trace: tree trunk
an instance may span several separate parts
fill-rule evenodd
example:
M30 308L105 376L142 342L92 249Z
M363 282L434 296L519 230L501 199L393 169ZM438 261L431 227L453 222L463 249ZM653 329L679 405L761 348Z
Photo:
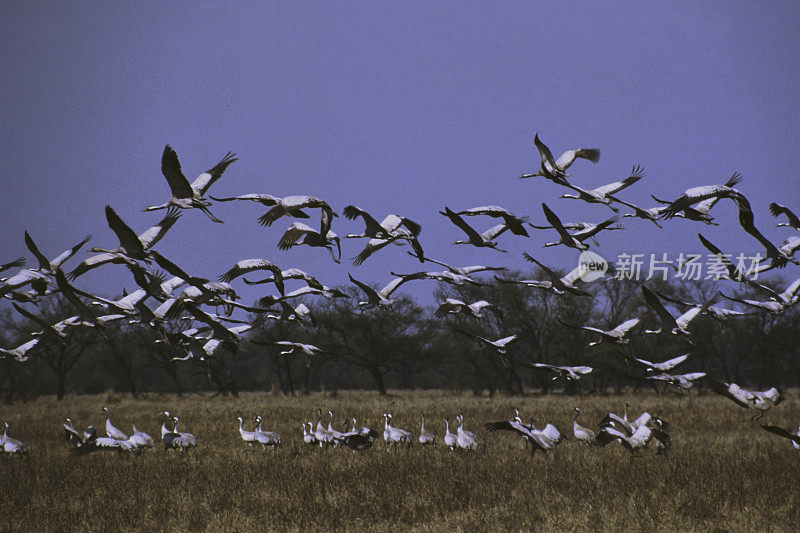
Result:
M133 398L137 398L137 390L134 378L132 372L127 372L126 375L128 383L129 389L133 397Z
M58 372L57 375L58 386L57 387L57 400L63 400L65 395L65 386L66 372Z
M183 397L183 389L181 385L180 381L178 377L177 365L173 362L168 365L167 370L168 373L174 383L176 389L176 393L178 397Z
M310 378L311 372L309 364L305 364L304 369L303 389L302 391L303 395L310 395Z
M294 395L294 386L291 371L290 358L284 356L283 363L284 369L286 373L286 383L288 391L287 391L289 395Z
M369 370L375 379L378 390L381 395L387 395L387 393L384 382L384 373L377 368L373 368Z

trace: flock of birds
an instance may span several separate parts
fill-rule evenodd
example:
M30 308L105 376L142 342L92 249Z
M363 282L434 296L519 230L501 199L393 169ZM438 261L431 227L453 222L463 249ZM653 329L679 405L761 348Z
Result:
M208 190L237 159L232 153L189 183L174 150L167 144L162 156L162 172L172 193L165 203L145 207L145 211L167 210L160 222L137 235L110 205L104 209L108 225L117 237L118 246L91 248L92 254L67 273L63 266L89 241L89 237L50 260L25 231L25 243L39 266L24 269L25 257L0 265L0 271L19 269L0 281L0 297L11 300L17 313L41 327L16 347L0 348L0 357L26 363L42 341L60 343L79 327L102 330L115 321L152 329L160 343L169 343L180 353L175 360L206 360L225 350L236 354L242 341L280 347L282 355L303 354L308 357L326 353L319 347L290 339L265 341L244 335L267 320L305 322L314 320L308 307L294 300L304 297L347 298L346 294L298 268L283 268L265 258L242 259L212 282L176 264L153 248L187 210L199 209L214 222L222 223L209 209L216 202L244 202L269 208L257 221L267 228L285 217L309 220L311 210L320 210L318 227L294 221L278 240L278 249L287 250L297 246L325 248L337 264L342 258L341 240L332 229L337 213L323 199L304 195L279 197L258 193L226 197L209 196ZM528 219L494 204L456 211L446 207L439 212L466 235L454 243L500 251L498 239L505 234L529 238L529 228L557 233L559 239L545 244L587 250L601 232L617 230L620 207L632 210L621 216L645 219L661 228L664 221L677 217L717 226L710 212L717 203L729 199L737 208L740 227L764 248L764 259L745 271L700 233L699 240L722 265L722 278L765 293L765 300L744 299L720 293L704 302L679 301L643 286L640 290L649 310L608 330L590 325L563 324L598 336L589 346L607 342L624 348L635 331L656 316L661 326L644 334L684 337L691 344L691 323L703 314L722 322L745 314L719 305L723 298L751 309L778 314L800 302L800 278L781 292L754 281L758 274L800 262L794 255L800 247L800 236L793 235L777 247L757 229L749 200L735 187L743 178L736 172L725 183L688 188L671 202L652 196L657 206L643 209L618 196L645 176L638 165L622 180L591 189L579 187L566 171L580 158L597 164L601 151L587 148L566 150L557 160L536 134L534 141L542 162L538 171L520 178L543 178L572 191L560 197L608 207L615 215L598 223L562 221L544 201L541 207L548 226L532 225ZM389 245L409 245L409 254L421 263L437 264L445 270L398 274L380 290L349 276L350 281L365 295L360 308L392 307L395 290L414 280L433 280L454 285L486 285L473 274L508 270L501 266L455 266L427 257L420 241L421 225L405 216L389 214L381 221L353 204L343 208L344 218L363 221L363 232L346 234L345 239L367 239L366 245L352 260L356 267ZM760 414L784 400L778 388L757 391L713 379L702 372L675 374L671 371L689 358L686 354L656 363L625 353L626 361L644 368L647 379L689 391L701 378L711 383L711 389ZM76 286L78 279L89 271L111 264L127 269L139 289L116 300L101 297ZM526 252L524 258L537 265L546 279L517 280L495 274L496 282L511 283L556 294L590 296L582 287L581 266L563 276ZM634 448L653 437L666 448L669 440L655 417L641 425L628 425L626 416L605 427L594 438L600 444L612 439ZM82 433L71 432L77 450L134 446L137 433L99 438L91 427ZM514 430L539 447L561 440L549 426L539 430L517 418L492 425L491 430ZM487 300L469 303L448 297L434 312L440 320L457 313L480 319L486 310L498 310ZM41 299L60 294L73 306L76 314L53 323L37 311ZM247 285L272 285L278 294L266 294L253 305L242 304L232 282L241 277ZM518 335L493 340L472 331L458 330L496 353L501 364L508 365L507 351ZM527 366L551 370L558 377L577 382L594 370L590 365L560 366L531 361ZM162 426L162 439L176 449L189 449L197 443L191 435L178 432L176 417L172 429ZM456 417L457 433L446 433L444 442L464 442L466 449L474 449L473 435L463 429L463 417ZM787 207L772 202L770 212L788 219L778 225L800 231L800 219ZM268 447L280 444L280 437L260 430L246 431L240 419L241 434ZM411 434L391 426L391 414L385 414L384 434L405 445ZM174 317L191 320L195 326L182 331L169 331L165 323ZM25 448L6 433L2 441L4 450L14 454ZM467 221L487 218L499 221L482 233ZM304 426L305 438L321 445L318 428ZM237 308L256 317L249 321L230 317ZM255 281L244 276L266 270L271 276ZM364 436L352 426L348 438L356 442ZM285 284L292 279L305 284L289 292ZM769 429L798 443L788 430ZM667 309L665 301L684 311L677 314ZM224 316L211 311L211 307L225 310Z
M580 409L575 406L572 421L572 433L578 443L603 447L615 441L632 453L645 449L652 441L657 454L666 453L672 444L672 438L667 432L671 424L646 410L633 420L629 418L628 411L631 406L626 403L622 417L610 411L599 420L597 432L579 423ZM126 434L112 424L109 409L104 406L106 437L98 437L95 427L90 425L82 433L74 427L71 418L66 418L63 424L65 438L71 446L73 455L84 455L98 451L115 451L119 453L139 453L155 446L155 441L151 436L132 425L132 433ZM384 428L382 436L387 452L404 446L408 452L416 441L423 447L435 447L440 441L452 451L475 451L479 445L476 434L464 428L464 413L459 413L454 420L455 433L451 432L450 418L445 418L445 431L441 441L425 425L425 414L422 415L420 429L415 440L413 432L392 425L393 414L383 412ZM355 417L346 422L343 431L336 430L333 423L334 414L330 410L327 428L323 423L322 410L317 409L316 426L313 421L301 422L303 443L309 447L330 448L342 447L358 452L371 448L382 435L370 427L359 426ZM537 451L548 452L568 438L555 424L548 423L542 428L537 428L532 417L527 425L521 417L517 408L512 419L485 423L484 427L488 432L507 431L517 434L530 449L532 456ZM163 421L160 431L165 454L168 450L185 451L198 446L194 434L178 431L179 418L163 410ZM259 445L262 450L279 448L282 442L279 433L262 429L262 417L258 414L254 419L252 431L245 429L243 416L237 417L241 439L254 451ZM0 438L0 443L5 454L25 456L29 453L29 446L7 435L9 423L5 422L5 433ZM789 440L796 449L800 449L800 427L796 433L777 426L761 425L764 429Z

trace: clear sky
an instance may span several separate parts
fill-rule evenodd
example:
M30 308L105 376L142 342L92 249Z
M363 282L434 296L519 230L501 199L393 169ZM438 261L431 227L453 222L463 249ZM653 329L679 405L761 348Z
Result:
M788 235L766 211L770 201L779 201L799 212L800 6L797 2L671 2L323 2L31 2L6 2L0 22L0 175L5 193L0 223L2 262L26 254L22 233L26 228L51 258L90 232L93 246L117 246L102 209L109 203L137 233L159 220L164 212L142 213L145 205L165 202L171 194L159 168L164 144L173 145L190 180L233 150L240 158L210 190L215 196L255 193L316 195L339 211L351 202L381 217L390 212L407 216L423 224L421 241L429 256L461 264L494 264L528 269L520 251L527 250L547 264L571 269L577 263L574 250L540 248L554 233L533 233L529 240L505 234L499 241L509 254L449 244L464 235L437 211L495 204L543 223L542 200L565 220L602 220L612 213L606 207L559 199L562 189L551 182L516 179L538 168L539 157L532 143L536 131L557 155L566 148L599 147L603 153L597 166L580 160L571 169L574 183L590 188L625 177L635 163L643 166L648 176L619 196L651 208L650 193L673 199L690 186L722 183L736 170L745 176L739 188L752 200L758 227L777 245ZM384 284L391 270L410 273L420 266L397 247L379 252L360 267L333 265L324 249L278 251L276 244L290 219L263 229L255 220L266 210L257 204L229 203L211 208L226 224L212 224L200 211L189 211L156 248L196 275L215 278L240 259L264 257L285 267L305 268L331 285L346 283L348 271L359 279ZM728 202L715 207L719 228L674 219L660 231L647 221L625 218L625 230L601 236L598 252L613 259L621 251L648 253L703 252L696 235L698 230L728 253L764 251L737 225L735 207ZM124 272L111 265L79 279L79 287L111 293L133 285ZM338 218L332 227L339 235L361 231L361 224ZM346 258L358 254L362 241L343 243ZM431 281L410 289L423 296L434 288ZM482 232L495 222L472 219Z

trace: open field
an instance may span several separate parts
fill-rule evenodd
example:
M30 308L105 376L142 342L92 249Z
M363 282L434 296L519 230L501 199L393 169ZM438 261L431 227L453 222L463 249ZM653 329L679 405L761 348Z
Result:
M716 395L704 395L678 406L678 398L647 393L598 397L537 396L478 398L469 394L435 392L397 392L385 398L367 391L292 397L250 392L236 398L154 395L135 400L117 395L69 396L61 402L48 398L1 408L0 419L11 421L10 435L32 446L28 459L3 457L0 463L3 490L0 499L0 528L12 530L229 530L337 528L387 530L397 525L416 530L467 529L697 529L796 530L800 524L799 454L788 442L749 422L751 413ZM608 410L620 413L627 401L635 414L648 409L672 423L673 446L667 456L655 456L652 449L633 457L615 442L603 449L585 447L570 439L549 455L531 457L515 434L487 434L482 423L510 418L515 407L541 425L552 421L571 437L571 411L577 405L583 412L582 424L593 427ZM348 415L378 430L381 412L393 411L396 426L419 432L419 413L426 412L427 426L442 438L445 417L465 412L466 428L477 433L480 445L476 454L454 454L444 447L387 453L381 445L359 454L343 449L310 449L302 443L300 420L310 419L314 408L334 409L338 429ZM61 421L69 415L80 429L91 423L104 433L101 406L109 405L115 426L129 433L131 422L156 437L160 426L158 413L166 408L181 417L181 429L197 435L199 448L182 455L157 448L134 458L105 452L72 458L62 436ZM285 444L275 452L248 452L238 433L238 415L265 417L264 429L279 431ZM800 416L797 390L788 392L786 401L767 414L766 422L796 429Z

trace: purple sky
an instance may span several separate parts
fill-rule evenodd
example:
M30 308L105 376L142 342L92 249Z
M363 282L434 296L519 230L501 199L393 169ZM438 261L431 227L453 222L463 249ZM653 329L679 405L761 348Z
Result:
M164 144L173 145L190 180L233 150L240 158L210 190L216 196L248 193L311 194L325 199L338 211L351 202L381 217L390 212L407 216L423 224L421 239L427 255L457 264L493 264L528 269L520 251L527 250L547 264L571 269L577 261L573 250L540 248L554 233L534 233L529 240L504 234L499 241L509 254L449 244L464 235L437 212L447 206L455 210L494 203L543 223L542 200L565 220L601 221L611 213L606 207L557 198L565 191L551 182L516 179L540 165L532 140L536 131L557 155L567 148L599 147L603 154L597 166L581 160L571 168L574 183L590 188L625 177L635 163L643 165L648 176L619 196L651 208L650 193L673 199L690 186L722 183L736 170L745 176L739 189L751 199L759 228L777 245L791 233L775 227L766 205L776 200L800 212L798 165L800 4L726 2L654 4L619 2L599 7L594 2L477 4L468 8L464 2L312 2L267 6L258 2L42 2L7 3L0 18L0 151L5 198L0 223L3 262L24 254L23 231L27 228L46 255L53 257L91 232L91 246L117 246L102 209L109 203L137 233L159 220L164 212L142 213L145 205L165 202L171 194L159 168ZM276 244L291 219L263 229L255 220L266 210L256 204L238 203L211 208L226 224L213 224L199 211L187 212L156 249L197 275L215 278L241 258L265 257L283 266L305 268L331 285L347 282L347 275L382 284L390 280L389 271L414 272L420 265L396 247L377 253L361 267L333 265L324 249L278 251ZM714 209L720 228L674 219L660 231L647 221L625 218L625 231L601 235L598 253L613 259L620 252L704 252L696 236L698 230L726 252L764 252L738 225L734 206L727 201ZM112 293L134 285L124 272L111 265L79 279L80 288ZM361 224L339 218L332 227L339 235L361 231ZM421 282L408 289L428 299L434 282ZM348 259L360 251L363 240L342 243ZM481 232L495 222L472 219ZM258 295L236 285L248 299Z

